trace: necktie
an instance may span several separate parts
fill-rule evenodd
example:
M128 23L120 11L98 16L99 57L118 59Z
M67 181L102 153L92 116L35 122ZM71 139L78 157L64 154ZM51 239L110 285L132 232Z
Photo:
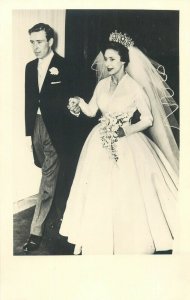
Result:
M42 62L43 61L39 60L38 65L38 81L39 91L40 91L42 86L43 80L43 69Z
M40 91L42 86L43 80L43 73L42 64L42 60L39 60L38 63L38 81L39 93ZM37 114L41 115L41 111L39 106L37 113ZM39 102L40 104L40 99Z

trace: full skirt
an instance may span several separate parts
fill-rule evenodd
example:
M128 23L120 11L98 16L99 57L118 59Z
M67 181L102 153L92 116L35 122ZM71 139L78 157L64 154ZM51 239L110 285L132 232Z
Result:
M117 143L118 162L111 158L107 150L103 147L99 132L99 123L90 133L83 147L70 193L60 230L60 234L68 237L69 242L75 244L75 254L79 254L82 249L82 254L151 254L157 251L164 251L172 248L176 223L177 177L177 176L165 157L156 145L147 136L142 133L135 133L130 136L120 138Z

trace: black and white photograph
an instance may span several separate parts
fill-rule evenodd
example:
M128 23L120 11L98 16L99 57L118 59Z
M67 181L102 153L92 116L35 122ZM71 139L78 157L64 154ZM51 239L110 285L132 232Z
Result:
M190 41L188 37L187 2L171 4L168 0L160 6L155 1L145 1L144 5L136 5L130 2L123 5L84 5L80 2L72 5L57 4L37 5L17 3L6 10L8 6L2 5L1 21L5 39L1 41L5 54L1 56L2 108L2 134L1 167L3 181L1 219L3 282L2 298L7 300L54 299L76 300L157 299L170 300L189 299L188 281L189 277L188 266L190 261L189 224L188 186L189 171L188 104L188 47Z
M21 141L30 140L32 152L23 143L22 156L33 156L34 164L41 169L39 177L39 192L36 188L32 194L26 194L26 198L15 200L19 210L14 216L14 255L82 255L95 254L106 255L129 254L172 254L175 243L177 220L177 202L179 166L179 11L115 10L28 10L15 10L13 14L13 34L15 49L15 82L20 97L20 123L17 124L15 138L22 133ZM36 187L30 172L33 172L33 165L24 160L22 174L32 190L32 185ZM21 52L16 43L25 37L31 49L22 47L22 62L19 58ZM30 50L34 59L22 66ZM20 162L19 156L14 158L16 171ZM21 188L16 195L22 193L22 184L17 184Z

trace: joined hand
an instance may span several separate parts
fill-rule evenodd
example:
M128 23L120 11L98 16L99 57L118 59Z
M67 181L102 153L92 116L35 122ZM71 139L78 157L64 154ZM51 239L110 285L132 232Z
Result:
M80 109L79 105L80 99L79 97L73 97L75 98L70 98L69 101L68 108L72 114L79 115L80 113Z

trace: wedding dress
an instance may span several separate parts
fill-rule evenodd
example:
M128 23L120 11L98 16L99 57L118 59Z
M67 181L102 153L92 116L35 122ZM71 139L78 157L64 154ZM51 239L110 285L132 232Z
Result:
M164 155L154 142L141 131L118 139L117 145L118 161L113 160L103 145L100 136L100 129L101 125L99 122L90 133L83 147L70 193L60 230L60 234L68 237L69 242L75 244L75 255L82 250L82 254L151 254L157 251L172 249L176 221L177 177L176 173ZM110 86L111 76L99 81L89 105L84 102L81 105L83 112L90 116L94 116L99 108L103 116L107 113L114 114L126 112L132 114L138 109L141 120L149 120L150 124L154 121L151 112L151 108L148 97L139 84L126 74L120 81L114 92L110 95Z

